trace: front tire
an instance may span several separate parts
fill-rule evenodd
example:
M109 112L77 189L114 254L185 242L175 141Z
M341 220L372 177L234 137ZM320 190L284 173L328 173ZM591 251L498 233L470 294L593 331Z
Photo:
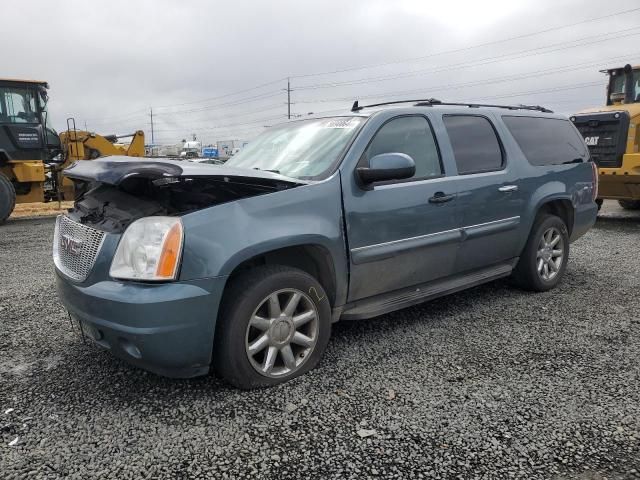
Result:
M0 224L4 223L11 214L15 206L16 198L16 193L12 183L4 174L0 173Z
M640 200L618 200L619 205L624 209L627 210L640 210Z
M540 292L550 290L558 285L563 277L567 266L569 255L569 238L567 226L561 218L550 214L541 214L536 218L528 240L513 274L514 281L523 289Z
M317 280L303 271L285 266L269 265L248 270L232 280L224 296L218 321L214 346L214 368L217 374L232 385L242 389L260 388L280 384L308 372L317 365L329 340L331 328L331 309L326 293Z

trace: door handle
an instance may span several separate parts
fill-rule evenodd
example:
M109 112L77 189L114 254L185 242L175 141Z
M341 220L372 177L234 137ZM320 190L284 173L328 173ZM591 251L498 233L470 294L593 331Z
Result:
M516 185L506 185L498 188L499 191L505 193L514 192L518 190L518 186Z
M452 194L448 195L443 192L439 191L440 192L436 192L433 196L429 198L429 203L439 204L447 202L453 200L456 196Z

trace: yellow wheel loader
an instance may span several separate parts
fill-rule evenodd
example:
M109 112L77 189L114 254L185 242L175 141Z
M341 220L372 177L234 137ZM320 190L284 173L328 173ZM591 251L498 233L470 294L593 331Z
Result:
M583 136L593 159L597 165L599 174L598 205L602 204L603 199L616 199L624 209L640 209L640 75L640 66L626 66L601 71L608 75L607 97L605 106L585 110L574 115L571 119Z
M73 118L67 121L67 131L59 135L51 128L46 108L48 84L43 81L8 79L0 79L0 224L10 216L16 203L46 202L53 200L71 200L74 196L72 183L62 177L61 172L67 165L80 160L91 160L100 156L119 155L144 157L144 134L141 130L126 136L101 136L94 133L76 130ZM129 146L116 143L119 138L132 137Z

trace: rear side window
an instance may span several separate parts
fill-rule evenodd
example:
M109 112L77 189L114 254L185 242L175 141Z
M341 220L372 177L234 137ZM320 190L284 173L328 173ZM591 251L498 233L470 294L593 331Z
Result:
M537 166L554 165L588 161L590 156L583 140L574 127L568 120L551 118L535 117L504 116L503 120L530 164Z
M425 117L418 116L407 116L393 119L384 124L377 132L365 151L364 155L367 162L376 155L386 153L403 153L409 155L414 160L416 168L413 180L438 176L442 175L442 170L437 145L429 124Z
M489 120L481 116L459 115L444 115L443 119L452 147L459 175L501 170L503 166L503 156L501 147L495 131Z

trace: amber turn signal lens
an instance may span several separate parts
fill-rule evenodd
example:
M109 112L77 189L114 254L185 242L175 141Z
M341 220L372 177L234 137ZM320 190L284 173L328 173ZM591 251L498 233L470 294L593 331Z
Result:
M160 258L156 272L156 276L168 279L174 279L176 275L179 263L179 259L182 247L183 236L182 223L175 223L166 234L163 244Z

